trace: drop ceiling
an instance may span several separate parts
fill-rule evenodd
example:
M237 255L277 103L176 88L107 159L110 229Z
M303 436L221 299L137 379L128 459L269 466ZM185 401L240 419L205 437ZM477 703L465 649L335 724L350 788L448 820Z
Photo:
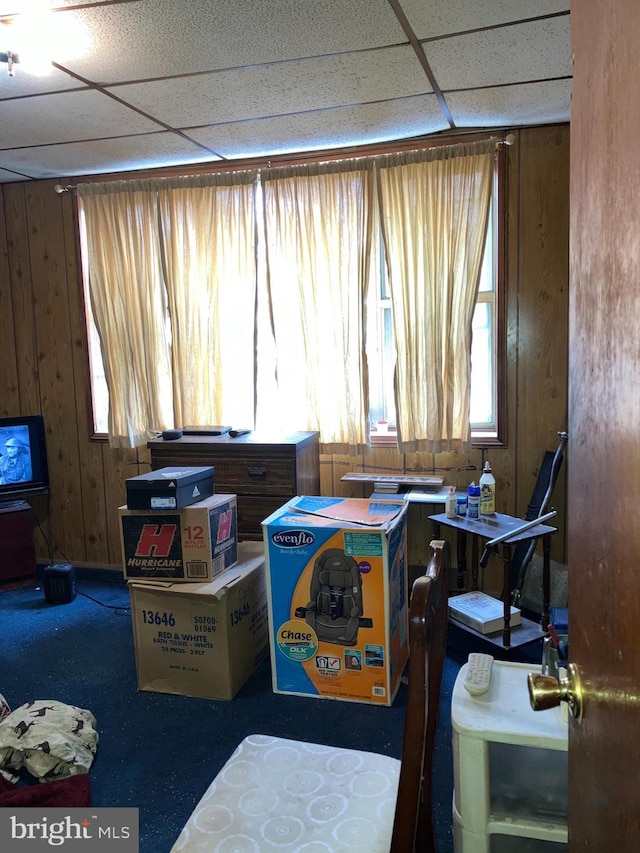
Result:
M57 38L52 46L53 67L46 77L31 76L18 65L12 78L5 63L0 63L0 182L83 176L283 155L483 129L503 129L569 122L571 73L569 0L233 0L115 0L76 2L56 2L56 22L78 26L91 43L84 55L68 58L73 39ZM21 0L0 0L0 21L21 10ZM5 43L11 26L0 26Z

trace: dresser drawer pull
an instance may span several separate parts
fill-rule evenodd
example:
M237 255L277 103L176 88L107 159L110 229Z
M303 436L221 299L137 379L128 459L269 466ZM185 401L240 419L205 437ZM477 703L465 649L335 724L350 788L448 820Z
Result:
M266 468L248 468L247 473L249 478L255 480L263 480L267 478L268 473Z

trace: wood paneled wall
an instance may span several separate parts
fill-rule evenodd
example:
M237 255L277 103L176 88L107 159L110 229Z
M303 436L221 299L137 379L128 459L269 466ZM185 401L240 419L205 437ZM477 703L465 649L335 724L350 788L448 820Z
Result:
M0 403L0 415L44 414L51 481L51 495L31 500L37 522L36 545L38 556L90 566L120 565L117 507L125 502L124 479L148 469L148 451L115 451L104 442L91 439L87 349L74 197L69 193L55 194L53 180L3 184L0 212L0 315L4 321L0 342L0 370L6 390ZM348 470L438 471L459 488L478 478L485 458L489 459L496 479L498 511L524 516L544 450L556 450L558 432L567 427L569 158L568 124L515 131L516 143L508 149L507 332L507 447L474 450L468 454L413 454L402 457L394 448L380 448L363 457L323 456L320 463L323 494L363 495L362 486L340 481ZM423 564L432 530L424 511L412 512L410 562ZM559 532L553 539L552 558L565 561L565 462L553 499Z

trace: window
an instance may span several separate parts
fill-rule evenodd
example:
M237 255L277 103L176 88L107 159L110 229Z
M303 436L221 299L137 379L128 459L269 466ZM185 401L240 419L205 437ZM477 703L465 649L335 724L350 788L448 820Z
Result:
M499 343L502 332L498 310L501 276L501 267L498 262L503 239L500 224L500 188L502 184L498 159L494 175L494 184L484 253L473 323L471 394L470 417L473 443L484 445L501 443L502 424L500 420L500 374L498 362ZM368 353L370 380L370 421L373 439L384 441L395 434L394 369L394 344L392 320L392 304L387 284L386 269L382 240L375 248L379 260L379 270L373 285L376 295L369 325L369 340L373 343Z
M499 169L496 165L489 223L473 320L472 368L470 412L473 438L483 444L500 443L500 343L503 333L500 327L500 257L502 241L499 221L501 217ZM367 305L367 348L369 391L369 415L374 441L384 432L393 436L395 427L393 307L386 277L386 265L382 241L379 235L373 250L377 260L372 291L376 295ZM104 374L100 344L92 318L85 271L85 298L87 309L94 430L96 435L104 435L107 429L108 411L108 395ZM258 302L256 316L258 320L257 339L268 342L269 315L264 302ZM259 383L257 391L263 418L270 404ZM82 255L86 257L83 218L80 222ZM258 359L259 366L268 361L261 352ZM475 263L479 263L480 246L476 241L477 251ZM258 243L258 257L262 257L264 247ZM377 421L387 421L384 427L377 427ZM470 311L468 299L473 295L468 292L466 312ZM420 352L415 346L404 352ZM259 293L266 292L259 283ZM505 159L497 157L496 164ZM270 382L275 375L270 371ZM485 193L487 171L485 166ZM425 423L421 415L419 423Z

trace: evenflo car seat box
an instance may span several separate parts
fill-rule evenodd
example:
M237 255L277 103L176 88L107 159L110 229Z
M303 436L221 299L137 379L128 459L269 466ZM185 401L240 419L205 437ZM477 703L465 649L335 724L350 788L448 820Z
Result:
M293 499L263 521L273 688L274 692L386 705L392 705L408 655L408 605L406 551L407 527L407 505L404 501L300 496Z

